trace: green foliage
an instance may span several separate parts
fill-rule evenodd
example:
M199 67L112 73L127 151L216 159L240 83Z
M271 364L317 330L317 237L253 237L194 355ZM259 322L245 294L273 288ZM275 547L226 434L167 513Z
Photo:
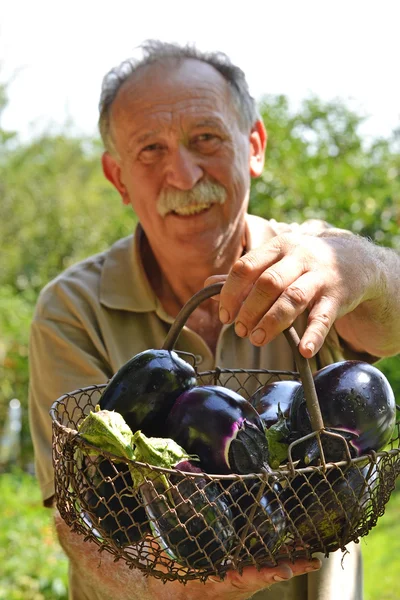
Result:
M35 478L25 473L17 471L0 475L0 495L2 503L0 514L0 569L2 574L0 580L0 600L67 600L67 560L57 541L52 522L52 511L42 507L39 490Z
M9 400L16 396L23 405L22 462L32 461L32 448L29 434L27 408L28 380L28 347L29 327L38 293L45 284L67 267L81 259L106 248L109 244L133 230L135 219L132 210L122 211L120 198L103 176L100 161L101 149L98 141L61 136L43 136L27 144L20 144L5 135L0 150L0 236L4 259L0 262L0 434Z
M366 148L358 131L363 119L349 109L340 101L325 103L315 97L305 100L299 112L295 114L290 113L287 97L266 97L262 105L262 114L269 134L265 168L262 177L253 185L250 208L252 212L281 221L300 222L309 218L320 218L332 224L369 237L377 242L400 249L400 153L396 136L389 140L379 139Z
M22 413L23 424L22 429L22 461L26 463L32 460L32 453L29 429L26 399L28 386L28 335L35 298L34 294L30 295L16 292L10 285L4 285L0 290L0 329L1 333L0 344L0 424L5 421L9 400L15 397L19 399L25 409Z
M0 234L7 261L2 262L0 269L1 285L8 284L18 291L32 290L36 293L52 278L68 266L89 254L102 250L112 241L132 231L134 217L131 210L123 215L118 197L101 173L99 144L93 140L78 139L58 136L44 136L27 145L17 146L2 155L0 159L0 191L2 198L0 206Z

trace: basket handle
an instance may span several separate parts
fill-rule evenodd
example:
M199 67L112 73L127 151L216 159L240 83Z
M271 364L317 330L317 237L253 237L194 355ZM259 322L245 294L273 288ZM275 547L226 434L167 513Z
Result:
M324 425L314 382L310 366L308 360L300 354L298 348L300 340L294 327L290 327L283 331L283 332L293 352L296 365L301 378L305 397L313 431L320 431L324 429ZM164 341L162 349L168 350L172 350L180 334L182 329L191 313L196 309L201 302L220 293L223 286L223 282L219 282L210 285L202 289L191 297L182 308L176 317Z

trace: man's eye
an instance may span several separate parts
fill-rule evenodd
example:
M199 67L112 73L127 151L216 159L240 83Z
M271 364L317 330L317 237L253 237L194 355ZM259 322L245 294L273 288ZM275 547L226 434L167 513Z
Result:
M160 144L156 143L152 144L150 144L142 148L141 152L152 152L163 149L162 148L162 146Z
M196 136L192 141L192 144L199 149L205 151L211 151L215 149L219 146L222 141L220 137L215 134L211 133L205 133Z
M163 145L159 143L152 143L154 144L149 144L145 146L140 150L139 154L139 158L142 162L147 163L153 162L159 158L162 154L164 149Z
M215 134L209 133L205 133L200 135L195 138L200 142L207 142L216 140L220 139Z

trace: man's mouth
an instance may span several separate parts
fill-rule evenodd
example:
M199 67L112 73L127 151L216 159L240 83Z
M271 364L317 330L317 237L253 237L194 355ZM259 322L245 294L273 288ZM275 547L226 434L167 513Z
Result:
M180 216L189 216L197 214L204 211L208 209L212 204L208 203L200 203L198 204L191 204L183 206L176 208L172 211L171 210L172 214L176 214Z

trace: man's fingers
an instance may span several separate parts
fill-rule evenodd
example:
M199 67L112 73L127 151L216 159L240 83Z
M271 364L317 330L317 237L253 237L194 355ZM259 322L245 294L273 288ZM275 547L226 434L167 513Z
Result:
M239 259L233 266L231 270L221 293L221 304L229 319L223 322L229 322L233 321L243 301L251 291L253 286L260 276L272 265L278 261L283 257L283 252L280 244L275 240L267 245L250 252Z
M237 318L235 329L237 334L242 337L248 335L252 343L259 346L267 344L285 329L292 325L296 318L307 309L308 306L312 304L319 284L319 278L315 273L309 272L301 276L285 289L262 317L257 321L246 319L245 306L242 307Z
M290 287L303 275L302 265L292 255L284 258L265 271L258 279L247 296L239 310L236 320L236 331L239 336L243 337L255 327L265 313L269 311L276 301L286 293L290 301L289 295L295 292L295 288ZM308 306L303 302L301 303L302 311ZM221 297L221 303L225 301ZM298 299L294 299L296 305Z
M332 297L328 297L324 296L314 305L309 314L308 322L306 330L303 335L300 342L299 349L300 353L306 358L310 358L318 352L322 346L326 338L338 315L338 310L339 306L337 301Z
M259 570L254 567L246 567L241 575L236 571L229 571L223 581L218 582L216 578L209 578L210 581L215 584L215 588L218 592L218 597L223 597L223 593L233 589L237 591L235 598L247 598L258 591L276 583L288 580L295 576L318 570L321 566L321 561L316 558L312 559L297 559L294 563L282 562L275 567L266 567Z
M214 275L207 278L204 283L204 287L207 287L213 284L218 283L224 283L226 280L228 276L227 274L222 274L224 275ZM212 296L212 299L218 301L220 300L220 294L214 296Z

